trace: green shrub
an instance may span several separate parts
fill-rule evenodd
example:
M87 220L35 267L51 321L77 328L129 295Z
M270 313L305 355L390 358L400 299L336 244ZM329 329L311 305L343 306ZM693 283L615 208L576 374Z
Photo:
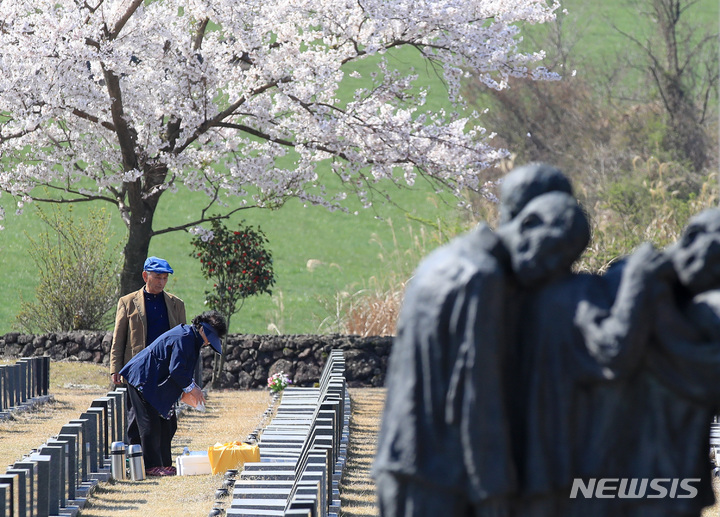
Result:
M21 302L20 311L16 316L16 324L29 333L79 330L105 330L111 325L113 316L111 311L117 303L119 280L120 254L118 249L109 254L110 230L110 215L103 210L92 210L81 220L73 218L72 209L63 210L58 206L52 206L49 213L37 208L40 218L49 229L34 238L26 233L29 244L29 253L35 265L39 279L35 302Z
M646 160L636 159L630 172L609 183L599 191L596 204L590 211L592 215L593 238L589 247L578 265L581 270L602 271L617 258L628 254L643 242L650 242L661 249L677 241L689 218L707 208L717 205L718 195L717 174L702 176L685 167L673 162L662 163L655 159Z

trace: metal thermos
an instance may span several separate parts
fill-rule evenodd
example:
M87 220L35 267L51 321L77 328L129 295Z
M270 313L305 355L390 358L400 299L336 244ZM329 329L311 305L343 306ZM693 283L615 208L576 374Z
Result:
M117 480L126 480L125 449L125 443L121 441L113 442L111 446L111 476Z
M128 447L127 455L129 460L130 472L130 476L133 481L140 481L145 479L145 468L142 450L142 446L138 444L133 444Z

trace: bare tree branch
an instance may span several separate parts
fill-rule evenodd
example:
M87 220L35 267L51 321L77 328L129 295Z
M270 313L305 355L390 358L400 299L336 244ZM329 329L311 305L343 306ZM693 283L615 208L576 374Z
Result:
M234 214L242 210L254 208L260 208L256 205L246 205L232 210L226 214L222 215L207 217L202 217L194 221L181 225L173 227L168 227L161 230L153 231L153 236L155 236L176 231L183 230L197 226L202 223L217 220L229 219Z

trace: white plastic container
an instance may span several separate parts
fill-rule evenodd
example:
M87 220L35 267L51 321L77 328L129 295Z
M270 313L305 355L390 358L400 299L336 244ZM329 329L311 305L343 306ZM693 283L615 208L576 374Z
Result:
M181 455L176 458L176 467L177 475L181 476L200 475L208 475L212 474L212 470L207 451L190 451L188 455Z

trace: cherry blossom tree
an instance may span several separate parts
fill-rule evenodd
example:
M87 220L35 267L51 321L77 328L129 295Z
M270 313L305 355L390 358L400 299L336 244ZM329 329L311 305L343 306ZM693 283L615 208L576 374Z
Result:
M475 123L473 114L461 115L460 80L471 74L494 88L503 88L510 76L548 77L538 64L542 52L519 52L520 22L541 23L552 19L558 4L535 0L245 0L0 0L0 192L13 196L19 210L27 202L107 202L116 206L128 229L121 283L123 293L136 288L152 237L167 232L192 229L204 222L253 207L277 207L290 197L330 208L341 208L348 193L357 195L366 207L381 181L412 184L419 175L456 192L478 187L478 174L503 154L488 144L492 134ZM208 198L191 222L155 229L152 218L161 196L180 188L204 192ZM416 73L403 69L393 57L405 47L419 62L443 78L453 110L433 113L424 107L428 92ZM346 186L347 193L327 194L323 186L334 173ZM353 91L341 96L340 85ZM360 63L370 59L372 68Z

